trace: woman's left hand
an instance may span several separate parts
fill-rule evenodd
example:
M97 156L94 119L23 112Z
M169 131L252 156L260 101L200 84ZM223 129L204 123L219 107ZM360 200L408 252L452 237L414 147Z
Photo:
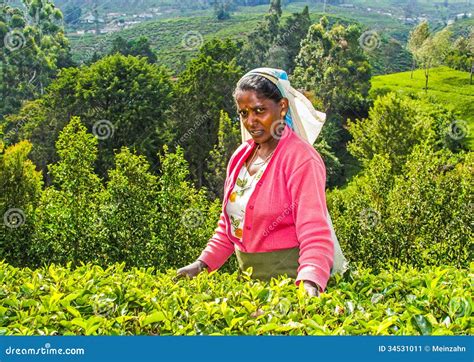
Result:
M306 291L310 297L318 296L320 295L319 288L314 282L306 280L304 280L303 283L304 283L304 287Z

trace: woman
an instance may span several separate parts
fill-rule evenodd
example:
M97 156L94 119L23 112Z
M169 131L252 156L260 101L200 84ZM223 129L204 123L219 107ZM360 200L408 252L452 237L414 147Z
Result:
M325 114L316 111L305 97L291 87L284 71L268 68L258 68L246 74L239 80L234 95L241 121L243 143L234 153L229 161L224 189L224 201L217 230L195 262L178 270L178 275L193 277L206 268L210 271L220 268L235 250L240 269L244 270L251 266L253 270L252 277L264 280L284 274L296 279L296 285L303 281L305 289L310 296L316 296L324 290L331 273L344 272L346 264L333 229L327 209L325 195L325 166L319 154L312 146L324 122Z

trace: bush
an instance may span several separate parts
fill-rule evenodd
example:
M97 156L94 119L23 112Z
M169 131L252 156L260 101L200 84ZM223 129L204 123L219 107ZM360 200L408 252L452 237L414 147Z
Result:
M369 110L369 118L353 122L349 121L349 130L354 139L348 144L348 150L365 165L377 154L384 154L388 156L391 162L394 172L399 173L415 145L426 142L439 148L449 148L455 150L460 148L459 142L449 138L449 127L456 119L455 113L440 105L429 104L426 100L414 99L394 93L389 93L376 99L374 106Z
M182 279L175 283L172 278L174 270L156 274L153 268L124 271L124 264L116 264L105 269L87 263L75 269L54 266L35 270L19 269L0 262L0 335L252 335L357 335L361 334L380 335L466 335L470 333L472 313L471 297L465 293L470 289L473 263L469 270L450 267L426 267L420 270L405 266L399 270L391 268L377 275L369 269L358 268L347 273L343 280L339 275L330 281L327 291L318 298L308 298L301 284L297 289L292 279L281 276L268 282L251 281L248 274L203 273L191 280Z
M106 262L110 260L107 253L107 234L100 222L101 207L104 203L105 191L99 178L94 172L94 163L97 158L97 140L92 134L88 134L85 127L78 117L73 117L70 122L61 133L55 146L60 159L58 163L49 166L54 186L49 187L43 192L37 212L34 237L31 242L31 259L29 264L38 265L45 263L65 263L71 260L75 265L80 261Z
M35 166L27 158L32 146L28 141L23 141L15 145L11 146L4 150L0 147L0 183L1 187L0 198L0 215L1 219L0 234L0 260L5 259L18 266L24 265L28 260L31 237L34 229L35 211L41 194L42 182L41 172L35 171Z
M109 181L107 185L107 197L102 218L104 227L108 230L109 237L107 241L108 245L107 249L110 260L123 262L131 266L150 266L152 261L151 247L150 243L154 235L154 225L158 209L156 202L158 192L157 185L157 177L149 172L150 166L144 157L132 153L128 148L124 147L115 157L116 168L109 171Z
M425 144L416 146L404 166L400 175L394 175L391 163L387 156L375 155L369 163L363 174L351 181L345 189L336 189L328 194L328 204L334 223L336 232L349 259L353 261L363 261L364 265L378 269L385 267L390 260L398 264L405 263L416 266L449 264L460 267L466 267L470 259L470 249L472 241L472 185L473 181L472 172L473 162L472 153L461 153L455 154L445 149L436 152L431 146Z

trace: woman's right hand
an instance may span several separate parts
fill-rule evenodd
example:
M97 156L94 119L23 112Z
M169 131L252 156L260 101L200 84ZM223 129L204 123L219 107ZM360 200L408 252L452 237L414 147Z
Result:
M199 274L205 268L207 268L207 265L203 262L199 260L196 260L196 261L188 265L177 270L177 274L176 279L180 278L181 277L187 277L192 278Z

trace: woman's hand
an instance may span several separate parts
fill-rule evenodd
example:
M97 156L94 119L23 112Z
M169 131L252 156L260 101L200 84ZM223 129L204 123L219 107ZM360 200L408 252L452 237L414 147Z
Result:
M313 282L308 280L304 280L303 283L304 283L304 287L306 291L310 297L319 296L320 294L319 290L319 286Z
M199 260L196 261L188 265L177 270L177 275L174 279L175 281L180 278L183 277L187 277L192 278L199 274L203 269L207 267L207 265L203 262Z

